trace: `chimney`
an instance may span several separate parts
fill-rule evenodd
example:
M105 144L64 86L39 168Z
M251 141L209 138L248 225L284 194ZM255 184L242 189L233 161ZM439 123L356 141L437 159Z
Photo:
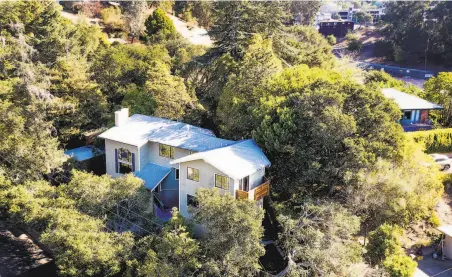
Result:
M123 125L127 120L129 116L129 112L128 108L123 108L120 110L115 112L115 126L119 127Z

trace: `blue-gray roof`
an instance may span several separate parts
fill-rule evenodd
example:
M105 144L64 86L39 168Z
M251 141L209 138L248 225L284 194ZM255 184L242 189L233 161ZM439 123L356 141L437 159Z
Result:
M64 154L73 158L77 161L84 161L90 159L103 153L104 152L99 149L94 149L93 147L89 146L82 146L84 147L80 147L68 150L65 151Z
M224 147L203 152L196 153L171 161L171 164L175 164L197 160L203 160L212 165L234 179L240 179L252 174L261 169L270 166L270 162L257 144L251 139L240 141L232 145Z
M145 187L151 190L151 191L155 189L158 184L162 182L165 177L171 172L171 168L166 167L162 166L152 163L148 163L142 170L138 172L134 172L134 174L145 182Z
M217 138L210 130L194 126L188 124L150 116L135 114L130 117L122 126L116 126L101 134L99 137L137 146L143 145L149 141L156 142L193 151L200 152L227 146L234 144L234 141Z

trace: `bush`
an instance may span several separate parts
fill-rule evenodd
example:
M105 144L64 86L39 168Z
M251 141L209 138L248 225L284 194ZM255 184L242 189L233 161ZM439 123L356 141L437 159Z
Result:
M328 35L326 38L326 39L330 45L332 45L336 44L336 37L333 35Z
M407 136L412 138L416 142L424 146L426 153L443 152L452 152L452 128L448 128L446 129L437 129L425 131L421 131L413 132L406 133Z
M375 43L375 46L373 50L373 55L377 57L384 57L390 60L393 60L394 58L394 50L393 45L391 42L383 40L380 40Z
M383 267L387 270L390 276L391 277L412 277L414 273L417 266L417 262L413 261L410 257L402 253L398 254L392 255L386 258L383 263Z
M437 214L433 211L428 221L429 221L430 224L434 227L439 227L441 224L441 222Z
M395 254L402 252L400 238L403 234L403 229L396 225L390 225L385 223L369 234L369 242L366 247L367 251L366 258L371 265L376 265L380 264L388 257Z
M124 30L125 28L124 21L122 17L121 10L118 8L114 7L110 7L104 9L100 12L103 22L106 27L110 32L113 31Z
M349 42L347 48L350 51L356 51L360 52L361 51L363 47L363 43L356 38L349 40Z

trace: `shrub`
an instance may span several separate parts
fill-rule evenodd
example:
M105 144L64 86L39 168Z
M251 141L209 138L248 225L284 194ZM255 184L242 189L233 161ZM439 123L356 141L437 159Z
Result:
M384 57L390 60L393 60L394 58L394 50L393 45L391 42L383 40L380 40L375 43L375 46L373 50L373 55L377 57Z
M103 22L107 29L111 31L116 30L124 30L125 27L123 18L122 17L121 10L118 8L114 7L110 7L104 9L100 12Z
M403 234L403 229L396 225L390 225L385 223L369 234L369 242L366 248L367 249L366 258L371 265L376 265L380 264L388 257L395 254L402 252L400 238Z
M441 224L441 222L437 214L433 211L428 221L429 221L430 224L434 227L439 227Z
M413 261L410 257L402 253L398 253L400 254L391 255L385 259L383 263L383 267L387 270L390 276L391 277L412 277L414 273L417 266L417 262Z
M356 51L360 52L361 51L363 47L363 43L356 38L354 38L350 40L349 41L347 48L350 51Z
M437 129L425 131L421 131L413 132L406 133L407 136L412 138L416 142L422 145L427 153L442 152L452 152L452 128L448 128L446 129Z
M336 44L336 37L333 35L328 35L326 38L326 39L330 45L332 45Z

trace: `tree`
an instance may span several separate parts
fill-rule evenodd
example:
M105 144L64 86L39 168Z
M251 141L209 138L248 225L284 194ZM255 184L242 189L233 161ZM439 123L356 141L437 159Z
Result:
M221 195L215 189L198 189L196 193L196 198L199 204L191 210L194 221L205 227L206 234L205 238L200 241L202 250L206 253L203 265L203 269L208 276L248 276L256 273L260 267L258 261L259 257L264 254L264 249L260 241L263 234L263 230L261 225L263 217L263 210L251 201L237 200L229 194Z
M283 11L280 3L270 2L260 2L244 1L224 2L221 1L213 3L214 23L208 32L210 37L213 38L215 47L219 53L229 53L234 58L243 56L243 47L252 35L260 33L265 39L277 33L282 26Z
M354 16L358 22L362 25L362 23L365 23L367 26L367 24L372 22L373 18L368 12L363 11L359 11L355 13ZM362 27L361 25L360 28Z
M129 108L130 114L134 114L153 115L155 111L156 107L156 102L153 97L149 92L142 88L137 87L137 86L133 84L125 88L125 92L123 92L124 98L122 102L122 106Z
M287 29L285 33L278 34L274 40L273 39L275 53L288 65L296 65L305 64L311 67L331 68L334 64L334 57L332 53L332 47L328 42L315 28L306 26L295 26Z
M233 74L229 79L224 88L219 100L217 111L217 115L221 125L220 126L222 134L229 138L240 139L251 136L252 125L252 117L249 111L250 107L259 100L253 93L254 88L260 84L267 76L282 70L281 62L273 52L272 47L272 39L263 40L260 35L255 35L250 40L246 48L244 56L237 66L237 74Z
M437 103L444 107L444 109L435 113L439 114L438 122L443 126L452 126L452 73L446 72L440 72L437 77L433 77L428 80L424 85L425 94L424 95L427 100Z
M443 185L437 168L429 168L424 165L429 163L429 158L417 144L411 141L407 140L403 149L403 159L396 164L386 161L379 160L374 167L370 167L362 170L348 181L346 196L349 208L356 214L360 215L367 228L374 228L385 222L405 226L430 217L438 200L441 196L443 192Z
M391 277L409 277L413 275L417 266L417 263L404 253L400 239L403 234L403 229L395 225L383 224L374 231L369 234L369 243L367 246L366 258L374 265L381 264L388 272Z
M109 31L122 30L125 28L125 23L120 8L116 7L109 7L101 10L101 16L102 20L106 27Z
M300 66L287 69L271 78L257 89L255 93L262 100L253 111L257 124L252 135L262 147L272 162L271 175L275 177L273 189L283 198L304 193L332 194L337 187L343 186L347 175L374 164L378 157L396 161L401 157L401 145L403 145L403 132L397 121L400 117L400 110L395 104L385 98L380 91L354 83L337 71Z
M154 11L152 15L148 17L145 23L147 35L154 41L163 41L175 38L178 34L172 21L165 13L162 9L159 8Z
M155 61L152 67L148 71L148 80L146 83L146 88L155 100L156 104L155 116L171 119L177 119L182 118L185 113L186 106L188 105L191 100L190 96L187 92L183 79L170 74L170 69L162 62Z
M311 25L317 12L319 11L321 4L321 2L315 1L292 1L290 4L290 10L296 22L298 22L302 25Z
M359 262L361 258L361 246L353 237L359 230L359 218L353 215L339 204L334 202L322 201L313 202L308 200L290 212L289 215L279 215L278 220L282 226L281 239L283 248L289 259L289 270L293 276L329 276L333 275L340 276L344 275L346 271L351 264Z
M153 61L159 61L170 67L171 59L167 51L163 46L157 45L150 47L135 45L115 45L105 49L99 53L99 57L94 61L91 69L93 73L93 78L100 86L102 91L107 97L108 102L115 104L119 104L122 102L124 90L128 85L134 84L138 87L144 87L148 79L148 70L152 69Z
M124 17L126 24L126 26L132 38L132 44L135 38L140 36L145 30L145 23L147 16L148 10L148 6L146 1L133 1L125 5Z
M198 242L192 238L185 221L174 207L171 218L164 228L160 236L151 235L143 238L138 241L133 252L133 258L127 262L127 267L126 276L160 276L164 277L179 276L181 277L191 275L200 267L200 263L198 262L199 250Z

